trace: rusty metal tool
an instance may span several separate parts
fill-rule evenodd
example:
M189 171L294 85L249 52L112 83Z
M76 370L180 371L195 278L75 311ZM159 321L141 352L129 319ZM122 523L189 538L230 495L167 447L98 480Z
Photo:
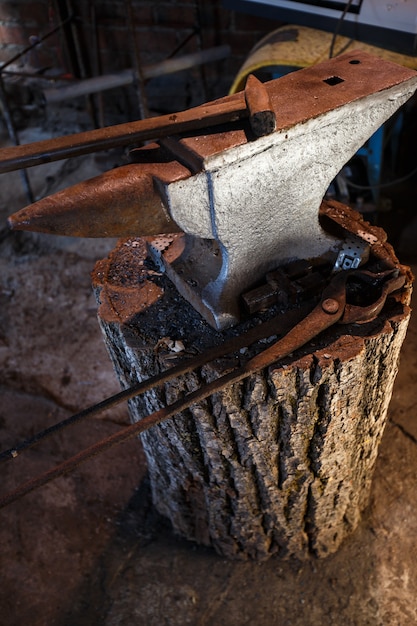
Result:
M249 360L244 364L190 393L183 398L145 417L140 421L89 447L45 473L26 482L16 489L0 498L0 509L56 478L72 471L82 463L113 446L123 442L158 424L230 385L242 380L262 369L269 367L303 346L322 332L338 322L344 324L362 323L372 321L381 311L385 304L387 297L402 287L405 282L405 276L396 268L377 273L363 270L344 271L335 275L323 292L320 302L312 311L282 338ZM7 456L8 450L0 456Z
M400 289L405 284L405 276L396 269L390 269L377 273L365 270L356 270L346 271L336 274L331 280L329 284L323 291L320 302L312 311L280 340L250 360L242 369L249 375L268 366L306 344L325 330L337 323L348 324L369 322L376 318L381 311L389 294Z
M52 154L65 154L71 141L86 151L111 145L113 140L132 140L170 134L153 146L134 151L135 163L44 199L12 216L9 223L14 228L84 236L139 236L182 231L186 234L182 253L171 264L160 252L159 246L150 244L156 259L180 292L215 327L222 330L240 320L240 294L255 285L266 273L294 259L335 255L341 240L321 228L318 218L320 205L330 183L345 164L374 132L413 94L417 87L417 72L354 50L313 67L306 68L260 86L255 80L249 80L246 94L236 94L181 114L148 120L144 134L136 133L128 124L122 132L115 127L97 135L90 133L70 141L66 138L51 141L51 154L39 145L17 152L0 155L5 165L18 162L28 164L27 158L52 158ZM263 120L260 125L268 134L256 137L247 117L251 120ZM206 128L211 124L233 118L240 121L236 126ZM195 130L206 126L205 132Z
M61 430L85 420L119 404L142 394L151 389L156 388L173 379L198 369L215 360L224 358L269 337L274 335L283 336L311 311L312 305L309 303L302 306L277 315L228 340L223 343L195 356L181 359L178 364L171 366L168 370L164 370L159 374L139 382L102 401L75 414L66 419L39 432L9 449L0 453L0 463L14 459L24 451L29 449Z
M248 117L257 111L249 111L244 94L240 93L228 97L180 112L117 125L113 126L37 142L23 146L6 148L0 151L0 173L4 173L18 169L30 167L59 160L83 155L94 152L132 144L144 142L171 135L193 131L240 120Z

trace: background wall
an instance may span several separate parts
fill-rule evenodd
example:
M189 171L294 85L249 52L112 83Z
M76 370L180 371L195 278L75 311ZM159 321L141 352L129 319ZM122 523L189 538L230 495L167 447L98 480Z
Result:
M142 66L205 49L226 44L230 46L230 54L226 59L161 79L152 79L146 87L151 106L159 112L191 106L227 93L235 75L251 49L264 35L278 27L280 22L238 13L223 8L220 0L209 1L205 0L93 0L89 2L78 0L13 0L13 2L0 2L0 62L7 63L16 55L22 55L8 68L21 73L34 73L54 81L59 76L64 79L83 78L116 72L132 67L133 57L130 25L133 24L136 46ZM107 107L119 109L126 117L138 117L131 109L132 94L128 91L128 103L122 104L127 96L125 89L123 95L106 94ZM40 40L63 23L62 27L53 35ZM36 41L41 42L29 52L24 50ZM73 19L64 23L73 14Z

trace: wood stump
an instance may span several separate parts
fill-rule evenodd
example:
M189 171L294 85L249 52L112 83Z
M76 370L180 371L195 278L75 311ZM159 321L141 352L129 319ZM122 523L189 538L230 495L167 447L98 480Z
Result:
M277 364L219 392L141 435L147 458L154 506L170 520L175 531L186 538L214 548L225 557L265 559L273 554L323 557L335 551L346 536L356 528L368 500L373 470L385 424L400 352L410 314L411 278L408 274L408 281L401 295L391 299L377 319L368 323L333 327L306 346ZM99 318L109 352L123 387L148 378L191 354L202 351L242 331L243 326L221 333L213 330L177 292L169 280L151 265L143 239L127 239L119 242L108 258L96 264L93 280L99 303ZM216 361L129 402L130 414L135 421L236 366L250 351L242 350L237 353Z

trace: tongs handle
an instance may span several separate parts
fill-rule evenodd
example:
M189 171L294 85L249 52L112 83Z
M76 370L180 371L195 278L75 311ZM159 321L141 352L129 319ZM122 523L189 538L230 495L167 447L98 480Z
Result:
M323 331L333 325L340 320L344 313L346 300L346 283L349 272L343 272L338 274L333 278L328 286L324 289L320 303L300 322L294 327L280 340L250 360L246 365L253 372L257 371L290 354L295 350L303 346Z

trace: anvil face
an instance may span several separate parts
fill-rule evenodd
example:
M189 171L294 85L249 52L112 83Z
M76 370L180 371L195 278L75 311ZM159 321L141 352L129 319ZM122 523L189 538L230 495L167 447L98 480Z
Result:
M168 159L164 162L152 163L149 149L137 150L145 162L133 164L117 174L113 172L41 201L11 218L19 227L31 229L35 221L51 224L50 215L67 226L61 234L141 236L183 231L187 236L175 240L174 250L160 254L160 241L155 241L154 250L178 289L213 326L222 329L240 320L240 295L259 281L266 272L294 259L308 259L333 253L341 242L322 230L318 218L320 205L329 185L344 165L367 140L417 89L417 72L360 52L352 52L266 83L261 89L276 119L275 131L257 138L244 115L248 94L237 94L203 106L205 116L224 107L231 110L235 107L238 124L175 136L176 123L184 114L172 115L172 136L158 142ZM84 209L86 230L79 226Z

